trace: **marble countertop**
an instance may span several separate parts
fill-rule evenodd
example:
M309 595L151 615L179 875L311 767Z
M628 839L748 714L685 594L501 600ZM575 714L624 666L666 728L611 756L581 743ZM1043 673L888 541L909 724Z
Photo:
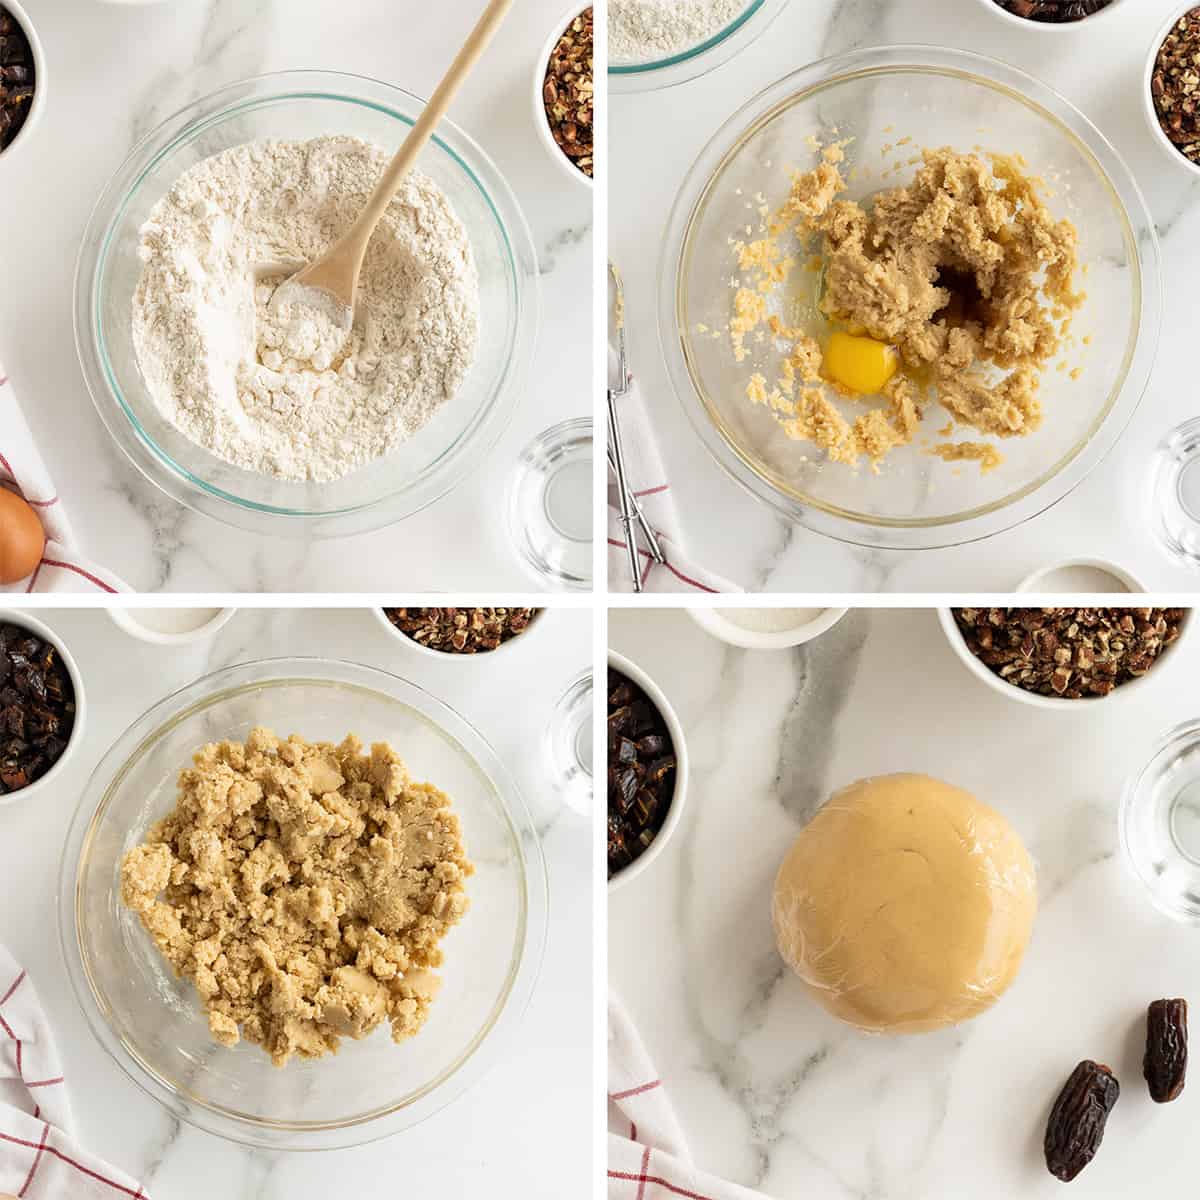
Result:
M1169 430L1194 413L1194 357L1190 345L1200 208L1195 205L1197 182L1151 139L1138 91L1152 35L1177 5L1176 0L1138 0L1096 25L1060 37L1003 23L974 0L952 4L913 0L792 0L765 34L734 58L702 78L658 92L611 97L610 255L625 277L631 361L657 419L659 441L684 523L689 556L748 590L849 592L1008 591L1032 569L1067 557L1102 556L1118 560L1155 591L1192 591L1198 577L1160 552L1147 526L1148 474L1154 447ZM1134 421L1112 454L1066 500L1024 526L968 547L906 554L847 546L782 522L723 475L697 439L672 392L657 343L656 294L662 235L680 180L720 123L769 83L813 60L867 46L902 43L950 45L1007 60L1047 82L1085 112L1121 153L1146 195L1161 238L1167 310L1156 371Z
M264 72L313 67L365 74L429 96L471 23L470 14L400 17L391 0L360 0L334 7L323 0L186 0L147 6L103 3L98 0L27 0L25 6L43 42L47 61L46 108L36 134L38 150L0 198L0 254L6 283L0 294L0 355L86 552L141 591L334 592L532 587L506 532L504 497L519 452L537 433L564 419L592 414L587 365L591 363L591 205L588 193L561 175L541 145L529 100L534 59L566 5L563 0L526 0L513 8L491 49L451 107L450 117L483 146L509 182L531 227L542 274L542 322L528 388L519 400L515 418L478 473L429 509L387 530L338 541L311 542L270 538L235 530L178 506L142 478L110 439L93 408L76 359L72 322L74 260L92 204L135 142L170 113L225 84Z
M560 806L544 775L541 740L547 715L571 678L591 662L591 623L585 611L558 610L545 614L546 626L525 650L498 658L481 672L462 672L462 664L430 661L388 638L369 610L240 610L213 641L181 652L145 645L117 630L103 611L39 609L37 615L60 634L78 661L90 702L85 739L56 789L46 797L0 809L0 878L5 883L0 939L29 971L50 1014L65 1065L81 1142L143 1180L155 1200L323 1200L334 1195L379 1200L399 1194L462 1200L488 1196L558 1200L567 1192L583 1195L591 1177L592 957L590 930L593 842L587 820ZM67 981L58 945L55 894L60 850L76 799L98 759L133 720L165 695L211 670L260 657L314 653L380 666L425 687L479 728L514 775L541 828L550 877L550 927L544 965L528 1011L506 1055L476 1087L430 1120L394 1138L352 1150L315 1154L274 1154L235 1146L173 1120L127 1078L91 1036ZM524 700L519 712L506 700L515 686Z
M1162 996L1200 996L1199 933L1156 912L1116 843L1121 785L1166 730L1196 714L1192 687L1200 646L1191 641L1137 700L1114 699L1087 713L1048 714L994 693L956 660L932 610L855 611L802 651L748 653L712 640L680 610L613 611L609 644L644 668L661 687L682 721L692 761L684 821L657 863L609 899L610 979L648 1043L700 1166L781 1200L921 1200L1047 1198L1064 1194L1042 1164L1041 1142L1050 1105L1074 1065L1085 1056L1112 1064L1124 1088L1098 1156L1071 1193L1106 1199L1188 1189L1195 1170L1188 1146L1199 1098L1187 1092L1174 1105L1154 1106L1140 1077L1147 1002ZM960 1028L908 1038L871 1038L839 1024L810 999L776 954L768 907L773 877L794 836L831 791L864 776L895 771L927 772L972 791L1008 816L1039 865L1040 910L1030 948L1016 983L991 1011Z

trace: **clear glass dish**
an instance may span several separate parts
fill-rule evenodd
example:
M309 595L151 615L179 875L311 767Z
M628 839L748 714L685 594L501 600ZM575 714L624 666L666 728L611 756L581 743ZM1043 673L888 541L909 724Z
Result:
M1200 419L1193 418L1170 432L1157 448L1152 469L1151 500L1151 523L1162 546L1173 559L1193 568L1200 567Z
M461 716L410 682L363 665L312 658L267 660L238 665L201 679L155 705L121 736L94 771L73 819L60 867L59 932L72 986L94 1035L127 1075L179 1119L236 1142L275 1149L316 1150L362 1144L411 1127L462 1094L502 1052L529 1000L541 959L547 926L547 876L538 839L522 798L489 744ZM223 1048L212 1041L192 984L175 978L137 918L119 902L119 866L123 854L175 805L177 774L200 746L213 739L242 739L259 723L280 733L337 741L353 730L366 744L386 739L400 753L416 779L431 781L451 796L476 873L468 883L472 910L446 938L441 991L420 1034L400 1045L393 1044L386 1026L362 1041L345 1041L337 1056L316 1061L295 1060L280 1071L257 1045Z
M557 701L547 726L545 743L551 780L567 805L583 815L590 815L593 803L593 718L594 688L592 670L586 670L574 678Z
M1177 920L1190 923L1200 923L1200 720L1191 720L1173 729L1159 742L1148 762L1134 774L1126 784L1120 811L1120 840L1131 868L1147 889L1156 908Z
M726 122L698 157L679 191L668 227L659 278L660 339L673 386L694 428L717 463L749 492L791 521L845 542L902 549L943 546L975 540L1021 523L1057 502L1086 477L1118 440L1141 399L1153 364L1163 309L1158 246L1155 229L1137 185L1111 145L1070 103L1017 68L964 51L903 45L863 51L807 66L767 88ZM746 401L747 371L734 361L728 342L700 332L728 326L732 298L729 237L745 228L747 203L761 191L772 210L784 199L791 167L805 168L816 161L812 143L854 138L846 150L850 166L883 162L884 147L911 136L910 156L920 147L975 148L1025 156L1031 173L1048 181L1051 213L1077 225L1086 301L1071 325L1077 342L1041 375L1042 427L1031 436L1003 441L1004 464L984 475L976 465L943 463L917 441L890 454L879 475L825 463L813 446L790 440L764 406ZM850 180L849 196L861 199L880 186L878 169ZM935 406L927 413L923 429L932 435L944 422ZM1066 368L1082 365L1078 381Z
M531 236L513 193L485 152L449 121L443 121L418 164L444 191L470 237L480 281L480 338L475 362L459 391L422 430L390 455L330 484L284 481L232 467L189 440L162 415L147 391L132 345L130 310L141 267L137 254L140 226L182 173L205 157L259 139L303 139L336 134L359 136L392 152L425 106L421 99L390 85L359 76L317 71L273 74L231 85L182 109L139 142L98 199L81 246L75 281L75 337L84 376L101 419L125 454L145 477L181 504L238 527L276 534L329 537L378 528L402 519L433 503L476 469L509 422L527 375L539 320L538 264Z
M666 58L639 63L609 64L607 73L610 92L617 95L665 88L697 78L730 60L759 37L786 6L789 0L747 0L747 5L735 20L696 46Z

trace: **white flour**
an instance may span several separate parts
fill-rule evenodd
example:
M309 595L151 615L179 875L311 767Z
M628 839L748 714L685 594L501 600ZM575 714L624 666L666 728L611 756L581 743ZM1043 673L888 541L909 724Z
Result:
M654 61L680 53L702 43L729 25L748 7L750 0L608 0L609 56L613 63L628 64Z
M134 297L133 342L146 383L160 409L186 436L231 465L283 479L334 481L390 451L423 427L460 386L474 358L478 333L479 283L466 233L442 192L425 175L411 173L374 233L361 274L355 328L347 337L315 310L286 306L267 312L274 285L296 267L319 256L355 218L389 158L383 150L353 138L325 138L304 142L262 142L243 145L206 159L185 173L153 211L143 230L139 253L145 265Z

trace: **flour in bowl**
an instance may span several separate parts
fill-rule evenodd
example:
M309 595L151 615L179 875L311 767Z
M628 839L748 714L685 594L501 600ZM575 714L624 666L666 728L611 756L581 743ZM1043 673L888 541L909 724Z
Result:
M275 285L299 266L318 258L356 218L389 158L385 151L352 137L322 137L311 141L250 142L205 159L186 172L153 210L141 233L142 274L133 299L133 343L148 390L163 414L192 441L236 467L286 480L333 481L388 453L420 430L459 389L473 361L478 338L479 284L468 236L444 194L427 176L412 171L377 227L363 264L354 329L345 335L320 313L304 306L268 306Z
M750 0L609 0L609 58L617 65L658 61L698 46L733 23L749 5Z

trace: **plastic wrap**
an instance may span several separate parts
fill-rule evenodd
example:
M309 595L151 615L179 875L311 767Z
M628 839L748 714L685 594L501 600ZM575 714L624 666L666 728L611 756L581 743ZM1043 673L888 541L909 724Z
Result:
M862 1030L895 1033L923 1032L969 1020L990 1007L1011 984L1020 966L1037 909L1034 863L1016 833L1000 814L964 791L922 774L898 774L859 781L835 794L798 837L778 872L773 898L773 920L780 953L820 1003L836 1017Z

